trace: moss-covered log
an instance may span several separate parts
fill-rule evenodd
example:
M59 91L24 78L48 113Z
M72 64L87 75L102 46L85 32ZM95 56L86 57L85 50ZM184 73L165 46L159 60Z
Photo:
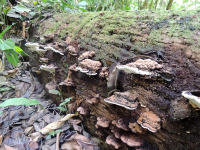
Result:
M53 64L57 66L55 77L56 84L66 81L56 87L62 91L64 98L72 96L75 98L68 106L71 113L75 112L79 106L84 109L80 116L83 121L86 128L91 134L114 146L108 146L103 143L102 149L113 149L117 148L122 149L151 149L156 150L175 149L188 150L193 149L198 150L200 146L200 119L199 112L190 105L189 101L181 95L182 91L190 91L199 90L200 84L200 12L196 11L164 11L156 12L138 11L134 12L115 11L111 12L84 13L78 14L57 14L46 20L38 27L37 34L41 37L50 33L54 33L54 38L49 39L42 43L53 47L64 54L63 56L58 53L47 51L44 57L50 58L49 64ZM46 78L47 72L43 71L37 77L45 84L52 80ZM37 67L42 64L35 57L32 61L32 66ZM82 54L88 51L95 51L95 56L91 55L83 56ZM111 89L107 89L107 82L109 82ZM132 74L130 70L128 67L132 67ZM99 62L103 65L98 66ZM113 81L110 77L113 76Z

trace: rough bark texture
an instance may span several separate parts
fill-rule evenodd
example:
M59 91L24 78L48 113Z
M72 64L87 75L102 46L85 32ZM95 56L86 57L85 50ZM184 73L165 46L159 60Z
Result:
M91 134L114 146L109 146L103 143L102 149L151 149L170 150L175 149L188 150L193 149L198 150L200 145L200 119L199 112L194 109L185 98L181 96L181 91L195 90L199 90L200 86L200 41L200 13L197 11L185 11L177 12L173 11L155 12L138 11L136 12L107 12L72 14L57 14L42 23L36 32L41 36L50 33L55 33L55 38L44 43L64 53L63 56L57 53L47 52L44 57L48 57L50 61L49 64L53 64L57 66L55 80L57 84L65 80L65 84L59 85L56 87L62 91L64 98L72 96L74 97L68 106L70 113L74 113L79 106L85 109L84 115L80 114L80 118L84 121L84 125ZM118 65L124 65L135 62L139 59L145 60L148 59L161 65L162 69L150 69L151 76L119 71L117 78L117 86L112 81L113 87L117 92L107 91L107 78L106 71L110 68L109 77L114 69L110 67L114 63L118 63ZM96 56L88 58L102 63L102 67L89 71L98 73L91 76L77 70L76 67L84 64L77 59L80 55L88 51L94 51ZM51 81L48 72L42 70L41 74L36 74L39 80L46 84ZM108 102L118 98L126 99L123 105L119 106ZM132 110L125 108L124 105L136 102L140 103L136 109ZM42 64L34 57L31 63L33 67L38 67ZM69 48L69 45L75 48L74 54ZM75 67L71 66L76 63Z

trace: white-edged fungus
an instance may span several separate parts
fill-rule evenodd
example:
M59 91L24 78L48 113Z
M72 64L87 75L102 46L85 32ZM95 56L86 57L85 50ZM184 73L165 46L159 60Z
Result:
M151 111L147 111L147 112L142 113L137 121L137 123L141 125L142 127L147 129L152 132L155 132L161 128L160 121L161 123L161 119L155 114Z
M73 56L77 56L78 55L76 50L73 46L69 45L66 49L69 53L69 54Z
M46 50L51 50L55 52L55 53L59 53L61 55L65 55L59 51L55 49L50 46L47 46L43 48Z
M113 95L110 97L103 100L108 103L117 105L123 107L127 109L132 110L136 109L139 103L140 102L136 101L138 97L138 94L135 92L132 93L128 91L124 91L126 92L115 92L114 95Z
M111 122L104 117L97 117L97 122L95 126L97 128L99 128L99 126L105 128L109 127L109 123Z
M30 49L29 50L37 52L40 56L44 56L44 54L45 54L47 50L44 50L39 48L39 44L37 43L26 43L25 46L26 46Z
M192 92L188 91L183 91L182 94L183 98L184 96L185 98L191 100L189 101L191 105L195 108L200 108L200 91L190 91Z
M50 74L55 73L55 69L59 67L56 67L52 65L47 65L49 66L45 65L41 65L40 68L42 70L44 70L49 72L52 73Z
M101 68L101 64L102 65L100 61L95 61L90 59L86 59L81 62L79 64L76 68L76 70L80 70L79 71L87 74L88 75L97 75L96 71L97 71Z

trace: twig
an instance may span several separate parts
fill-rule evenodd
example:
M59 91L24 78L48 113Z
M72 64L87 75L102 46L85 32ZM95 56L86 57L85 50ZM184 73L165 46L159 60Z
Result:
M59 141L60 133L58 133L56 137L56 150L59 150Z

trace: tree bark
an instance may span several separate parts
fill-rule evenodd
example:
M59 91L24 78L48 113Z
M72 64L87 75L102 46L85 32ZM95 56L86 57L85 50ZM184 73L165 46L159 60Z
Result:
M171 6L172 6L173 0L169 0L166 10L170 10Z
M199 90L200 86L200 55L199 46L200 36L199 21L200 13L197 11L182 11L181 13L177 11L163 12L164 13L136 11L138 12L106 12L71 14L57 14L42 23L38 28L39 36L43 36L49 33L54 33L54 41L48 41L45 43L64 53L63 57L57 53L53 53L47 52L44 57L48 57L51 63L57 66L55 79L58 84L68 77L74 84L64 84L57 85L63 94L64 98L70 97L74 97L68 106L69 113L74 113L78 107L83 107L87 113L79 116L83 121L84 125L91 135L103 140L102 144L102 149L116 149L112 146L106 145L104 142L110 138L114 138L115 144L117 143L120 149L139 149L139 148L156 150L157 149L163 150L182 149L188 150L192 149L197 150L200 145L200 119L199 112L194 109L190 104L188 100L181 95L182 91L188 91ZM119 65L124 66L138 61L146 61L157 65L150 69L150 73L145 75L134 73L128 73L120 70L114 71ZM100 62L102 66L96 70L97 75L90 75L79 71L75 68L83 66L83 60L78 59L82 54L89 51L94 51L96 55L87 59ZM37 77L46 85L49 81L44 78L47 73L43 71ZM32 66L39 67L40 63L37 59L31 61ZM139 105L136 109L132 110L126 104L136 105L135 102ZM76 55L71 53L69 46L74 47ZM123 104L116 105L120 98L124 98ZM104 126L99 125L98 119L107 125ZM113 99L117 100L112 105L108 102ZM89 74L93 71L90 66L85 70L90 69ZM135 138L138 145L133 145ZM111 90L107 88L108 85L112 85ZM108 78L113 76L113 80ZM151 67L147 64L146 68ZM143 124L140 122L142 117ZM145 70L145 64L143 70L141 72ZM109 75L105 74L109 71Z

